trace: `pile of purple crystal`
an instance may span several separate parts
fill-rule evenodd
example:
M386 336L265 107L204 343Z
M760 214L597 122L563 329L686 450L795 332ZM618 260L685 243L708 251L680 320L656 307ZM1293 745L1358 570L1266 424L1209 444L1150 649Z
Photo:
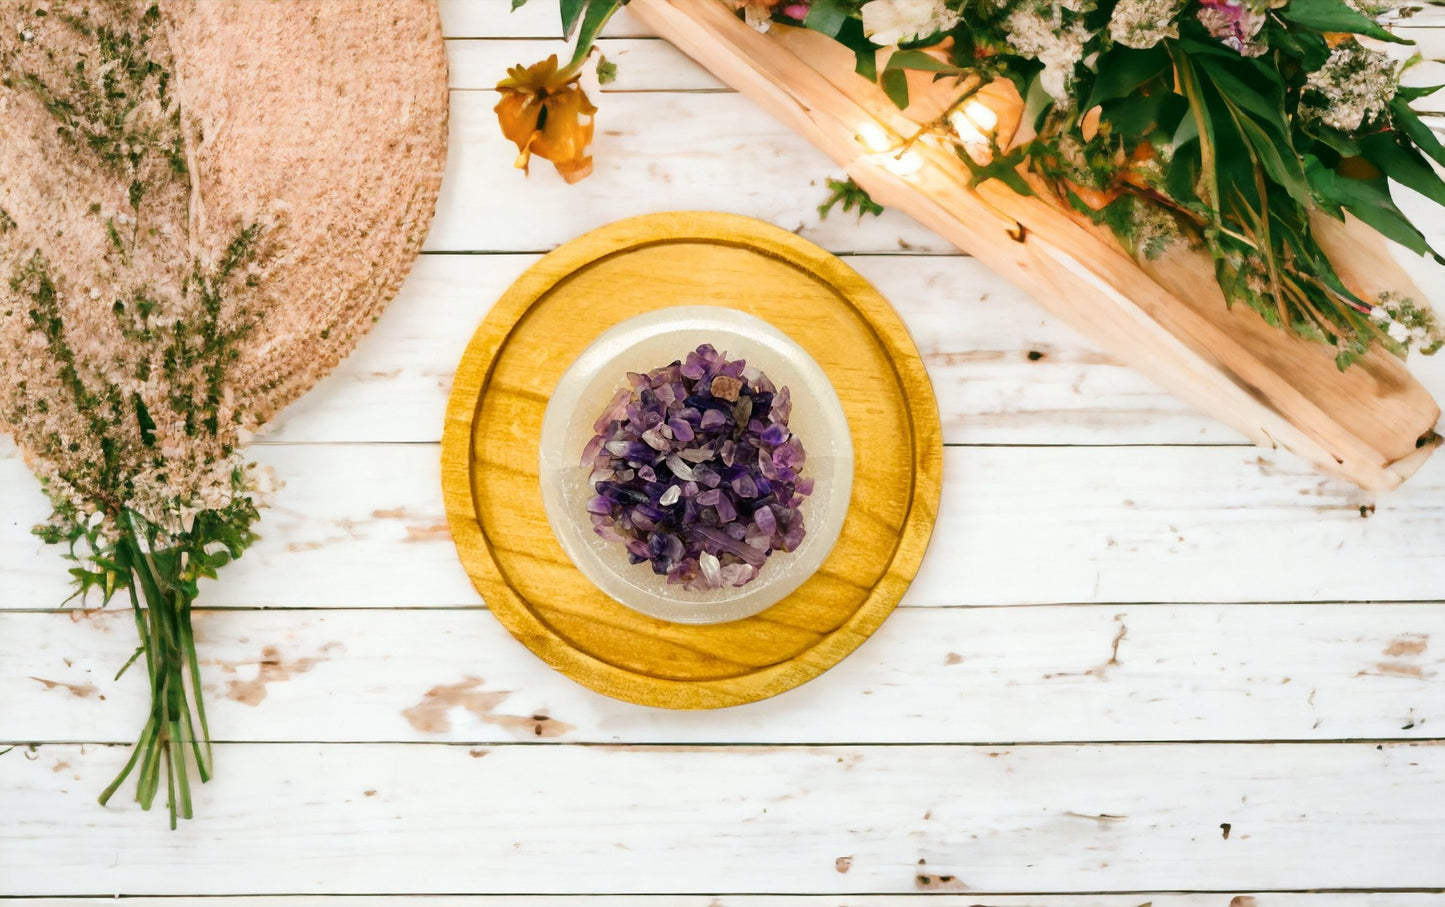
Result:
M692 591L744 585L754 579L773 550L794 551L806 535L800 504L813 491L813 479L799 477L805 460L804 447L788 428L791 405L788 387L776 388L763 373L747 370L745 359L730 360L706 343L680 360L645 374L627 373L629 386L619 389L593 427L596 433L583 452L581 465L593 469L589 481L596 493L586 504L598 536L626 545L631 564L650 563L653 571Z

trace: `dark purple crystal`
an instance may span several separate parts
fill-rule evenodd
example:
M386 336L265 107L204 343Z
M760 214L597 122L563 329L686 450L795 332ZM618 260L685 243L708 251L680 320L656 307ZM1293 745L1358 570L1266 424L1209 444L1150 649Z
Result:
M583 450L582 466L590 469L594 495L585 505L598 536L624 545L633 564L649 563L654 572L693 590L745 585L755 577L773 551L797 549L805 534L801 500L813 491L813 479L800 477L806 457L803 446L787 427L792 405L788 389L775 387L766 375L747 369L745 359L730 360L706 343L680 360L644 374L627 373L627 386L618 390L594 424L596 435Z

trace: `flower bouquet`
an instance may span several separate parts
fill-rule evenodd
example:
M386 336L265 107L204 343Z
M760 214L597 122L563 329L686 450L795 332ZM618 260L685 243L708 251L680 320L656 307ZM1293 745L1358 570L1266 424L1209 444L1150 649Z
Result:
M1398 361L1409 349L1434 352L1445 338L1418 289L1389 256L1383 239L1443 261L1391 196L1395 182L1443 204L1445 186L1433 165L1445 162L1445 148L1410 106L1433 89L1401 86L1404 63L1384 49L1400 42L1370 10L1339 0L631 0L631 13L830 153L867 197L900 208L1029 290L1042 304L1165 386L1261 443L1286 447L1368 488L1398 485L1437 444L1438 407ZM591 45L615 0L563 0L563 26L580 31L577 56L542 79L503 81L500 112L527 110L530 130L507 128L522 150L547 156L563 134L585 159L592 108L577 83ZM571 96L579 117L549 115Z
M163 792L172 824L192 814L191 775L209 778L212 757L191 615L201 584L249 548L269 481L247 461L246 444L257 429L334 367L373 323L418 254L438 194L446 137L446 68L437 10L427 0L249 3L22 1L0 7L0 172L24 176L0 183L0 430L13 435L55 508L37 534L68 554L77 595L129 599L139 643L128 664L146 672L151 706L128 763L99 799L104 804L132 773L142 808ZM365 91L366 105L336 101ZM372 47L383 27L396 41Z

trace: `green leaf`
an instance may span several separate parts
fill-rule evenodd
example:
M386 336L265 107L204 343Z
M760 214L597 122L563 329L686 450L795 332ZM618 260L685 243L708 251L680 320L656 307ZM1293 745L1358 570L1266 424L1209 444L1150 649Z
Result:
M909 92L906 75L902 70L885 69L880 78L880 85L891 101L900 109L907 108L909 101Z
M134 651L128 660L122 666L114 676L113 680L118 681L130 667L146 650L144 645L140 645Z
M1281 17L1296 24L1322 32L1345 32L1364 35L1384 41L1403 44L1414 44L1409 40L1398 37L1385 29L1368 16L1356 10L1342 0L1292 0L1277 11Z
M998 179L1021 196L1033 196L1033 190L1016 170L1026 157L1027 149L1018 149L1007 155L997 154L988 164L979 165L964 149L958 149L957 154L971 172L973 185L977 185L989 179Z
M1342 157L1358 156L1360 152L1359 146L1354 139L1339 131L1321 123L1312 124L1312 136L1320 143L1333 150Z
M1283 187L1298 204L1307 208L1313 204L1308 182L1298 155L1283 137L1265 129L1246 113L1233 108L1233 98L1225 94L1225 103L1231 106L1235 122L1254 151L1259 164L1270 178Z
M1183 94L1189 102L1191 112L1196 123L1200 150L1200 174L1207 197L1201 199L1212 208L1214 222L1219 223L1219 208L1222 204L1217 166L1215 128L1208 104L1190 58L1182 49L1171 46L1171 53L1175 66L1176 76Z
M617 66L615 62L608 60L604 55L599 57L596 69L599 85L607 85L615 81L617 74Z
M578 33L577 48L570 66L576 66L586 59L600 32L610 18L621 5L621 0L593 0L588 6Z
M588 4L588 0L559 0L563 38L570 38L584 9Z
M866 214L879 215L885 210L883 206L874 201L869 194L850 177L846 180L826 179L826 185L831 191L830 196L817 208L820 218L825 219L834 207L840 205L844 213L856 210L859 220Z
M1167 141L1181 123L1181 118L1193 122L1188 113L1187 104L1182 97L1171 92L1156 92L1145 96L1121 98L1106 102L1101 105L1102 119L1111 125L1115 133L1125 140L1126 145L1145 140L1155 140L1156 133L1165 132L1159 139L1160 143Z
M1176 129L1168 143L1171 150L1176 153L1183 147L1199 138L1199 120L1193 115L1192 108L1180 120Z
M1434 133L1409 106L1406 101L1397 96L1390 105L1397 124L1419 149L1440 164L1445 165L1445 147Z
M804 22L805 27L836 37L850 17L848 4L841 0L813 0Z
M515 11L525 5L529 0L511 0L511 11Z
M1322 67L1330 56L1331 48L1323 36L1317 33L1296 29L1270 18L1263 35L1264 42L1271 48L1278 48L1297 58L1302 69L1307 72L1313 72Z
M1098 76L1095 81L1088 100L1082 107L1086 111L1107 101L1130 96L1142 86L1164 74L1170 66L1168 52L1161 44L1147 50L1139 50L1123 47L1119 47L1102 57L1098 66Z
M1107 122L1116 134L1121 135L1127 144L1139 141L1153 131L1158 122L1162 102L1167 95L1157 93L1137 98L1122 98L1100 104L1102 122Z
M1204 57L1215 57L1237 63L1241 58L1239 53L1215 41L1201 41L1188 38L1182 38L1164 42L1172 58L1176 59L1180 53L1191 59L1198 59Z
M1395 205L1389 194L1388 183L1384 178L1366 180L1344 177L1324 166L1313 156L1307 155L1304 160L1311 184L1326 200L1349 211L1362 221L1384 235L1418 254L1436 256L1422 234Z
M1218 61L1203 58L1198 61L1198 69L1202 78L1206 77L1214 83L1219 93L1227 102L1248 112L1259 119L1264 125L1278 133L1281 139L1288 134L1283 102L1276 73L1249 73L1257 78L1250 84Z
M855 51L855 73L872 82L876 82L878 77L877 60L877 48L869 47Z
M1429 198L1438 204L1445 205L1445 182L1415 149L1400 144L1392 133L1377 133L1361 138L1359 142L1363 156L1382 171L1391 179Z
M929 54L916 50L908 50L894 52L888 59L885 71L898 70L917 70L944 73L957 73L961 70L951 63L939 60Z
M1403 99L1408 102L1423 98L1435 93L1445 86L1445 85L1421 86L1408 86L1402 85L1397 88L1396 96Z
M835 39L845 47L857 54L867 49L879 50L864 33L861 20L856 18L849 18L840 30Z
M1345 286L1327 256L1309 231L1307 216L1303 210L1299 210L1300 220L1294 223L1275 217L1275 229L1282 233L1297 257L1295 270L1312 274L1340 296L1358 302L1362 302L1356 294ZM1307 268L1299 268L1298 261L1307 264Z

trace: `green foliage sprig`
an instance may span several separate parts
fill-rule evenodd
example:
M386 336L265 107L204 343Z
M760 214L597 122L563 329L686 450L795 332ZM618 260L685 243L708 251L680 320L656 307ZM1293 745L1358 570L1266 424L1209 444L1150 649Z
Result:
M1445 186L1434 164L1445 165L1445 148L1409 105L1437 89L1399 86L1401 65L1363 41L1403 43L1370 16L1343 0L944 0L910 5L911 19L889 0L813 0L802 25L830 35L856 52L859 72L874 78L901 108L908 103L907 73L922 70L937 78L1008 79L1024 100L1027 141L981 162L958 145L976 180L1002 179L1019 192L1033 192L1019 171L1032 171L1075 211L1111 228L1128 250L1153 258L1179 238L1208 249L1227 302L1244 302L1270 323L1332 345L1342 370L1376 344L1402 356L1412 346L1432 354L1445 340L1427 308L1415 300L1363 298L1343 283L1317 237L1318 218L1355 218L1409 250L1445 262L1391 197L1391 179L1445 206ZM900 47L880 69L877 62L884 26Z
M122 510L118 516L119 532L110 537L100 532L101 519L87 519L62 500L56 500L56 516L35 533L48 543L67 545L67 557L78 565L70 569L79 598L97 591L105 604L120 591L128 593L140 643L116 675L116 680L143 657L150 691L150 713L128 761L98 798L104 806L129 776L138 771L135 800L145 809L150 809L164 779L171 828L193 815L190 781L192 769L203 783L212 776L212 755L192 621L192 609L202 578L216 579L218 570L239 556L258 538L251 529L260 515L251 499L242 492L225 509L198 513L188 529L178 534L167 533L131 509ZM245 475L238 470L233 478L239 493L244 491Z
M826 218L835 206L840 207L845 213L856 212L859 219L866 215L880 215L885 210L883 206L872 199L868 192L850 178L843 180L828 178L825 183L831 194L817 208L820 218Z

